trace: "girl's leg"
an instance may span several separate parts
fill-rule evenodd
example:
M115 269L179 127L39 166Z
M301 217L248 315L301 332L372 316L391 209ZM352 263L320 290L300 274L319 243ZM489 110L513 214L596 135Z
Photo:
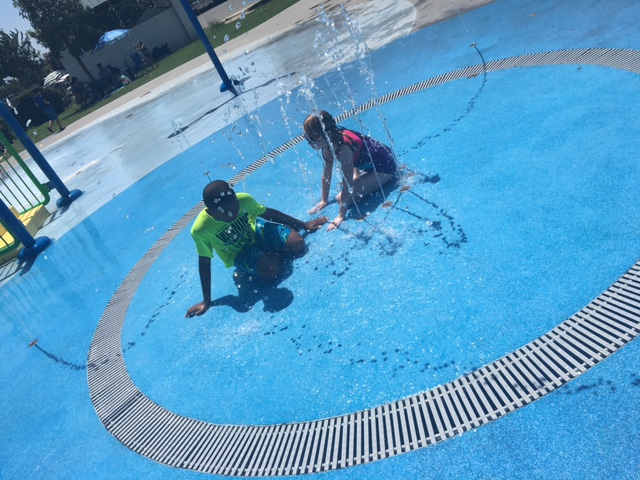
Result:
M352 185L353 194L350 198L346 200L348 204L354 204L354 196L356 202L371 193L380 189L380 187L390 181L394 176L394 174L370 172L363 173L356 181L355 179ZM341 192L336 198L338 202L341 202Z

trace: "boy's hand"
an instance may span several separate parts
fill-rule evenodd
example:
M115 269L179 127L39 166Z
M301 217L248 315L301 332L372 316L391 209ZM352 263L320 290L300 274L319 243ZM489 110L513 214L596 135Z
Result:
M313 219L307 222L305 222L305 230L310 232L314 232L318 230L323 225L328 222L328 218L326 217L318 217L320 218Z
M189 308L185 316L185 318L191 318L195 316L200 316L204 314L210 307L210 303L206 302L203 301Z
M318 212L323 209L327 206L327 202L322 201L320 202L307 213L310 215L312 215Z

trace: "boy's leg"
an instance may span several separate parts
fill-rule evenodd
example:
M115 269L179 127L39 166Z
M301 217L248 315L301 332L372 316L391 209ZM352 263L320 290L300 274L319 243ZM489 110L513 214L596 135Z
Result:
M282 270L282 261L278 254L270 253L263 253L263 255L259 258L257 266L257 275L260 280L275 280L280 274Z
M282 272L284 267L283 263L286 258L292 259L306 254L307 247L303 237L296 231L280 225L272 224L279 230L289 230L285 240L282 234L279 236L281 243L279 248L275 250L266 250L259 259L257 267L258 277L262 280L274 280L278 278Z
M282 273L284 257L295 257L306 253L306 245L304 240L298 232L285 226L257 219L256 232L256 243L248 247L236 257L235 264L236 268L250 275L255 276L261 280L274 280Z
M302 236L296 231L286 226L258 219L257 221L256 236L257 243L265 252L290 256L296 256L306 253L306 245Z
M307 247L304 239L296 230L292 230L289 235L286 241L284 248L284 252L289 255L293 256L300 255L306 253Z
M243 250L236 258L234 264L238 271L253 278L263 280L273 280L278 277L282 270L282 260L278 253L268 252L264 251L259 245L253 244Z
M256 243L247 247L236 257L235 264L236 268L253 277L262 280L273 280L277 278L282 269L282 261L279 257L279 252L283 251L288 235L288 231L280 231L277 225L258 218L256 222Z

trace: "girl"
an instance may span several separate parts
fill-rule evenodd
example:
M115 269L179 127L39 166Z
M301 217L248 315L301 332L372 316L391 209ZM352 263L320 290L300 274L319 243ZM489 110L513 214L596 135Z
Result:
M312 148L321 151L324 162L321 187L321 201L308 214L314 214L327 206L334 161L336 158L341 166L343 179L341 192L335 197L339 204L339 215L328 225L328 231L338 228L345 218L348 207L370 193L378 189L394 177L397 171L397 167L394 156L390 148L383 144L358 132L350 130L337 126L334 119L328 112L322 110L315 114L309 115L303 124L305 136Z

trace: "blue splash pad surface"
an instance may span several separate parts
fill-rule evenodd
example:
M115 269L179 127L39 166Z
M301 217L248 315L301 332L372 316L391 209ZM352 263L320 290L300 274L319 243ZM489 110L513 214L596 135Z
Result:
M348 250L352 261L370 257L394 286L418 271L423 291L431 284L451 294L436 318L417 312L432 334L419 344L406 334L402 343L416 348L393 353L395 359L443 359L423 374L413 365L394 371L389 361L350 363L354 353L378 353L382 342L398 343L412 319L406 311L401 323L389 318L365 326L379 343L367 342L347 329L364 323L358 316L345 331L328 330L336 324L311 308L326 311L321 300L339 301L333 289L347 274L355 276L357 264L330 286L324 280L334 277L321 253L336 258L357 242L339 231L310 236L311 253L296 263L293 274L279 286L293 293L293 302L280 312L263 312L261 300L254 305L254 331L231 332L234 321L237 329L249 321L228 306L225 330L215 309L201 320L182 320L183 310L199 299L195 254L186 233L180 236L152 269L133 304L125 326L123 347L130 372L146 394L175 411L213 421L266 422L285 416L284 421L351 411L439 384L470 368L490 361L548 330L589 301L637 259L637 252L625 250L637 240L637 204L630 167L637 143L627 103L637 95L637 80L629 73L597 68L582 69L583 78L571 66L492 73L473 111L450 131L443 133L467 108L480 87L480 79L452 83L426 93L431 104L407 103L384 110L403 163L440 182L415 185L414 190L450 213L469 239L460 249L443 251L406 239L406 245L421 252L422 266L437 275L428 278L414 265L400 278L396 267L410 256L402 248L391 257ZM52 245L25 274L0 288L3 365L0 383L8 386L0 397L3 433L1 478L204 478L202 474L171 469L145 459L119 444L101 425L89 401L85 367L88 348L98 318L125 275L160 235L197 201L205 181L204 171L226 179L236 172L226 167L233 152L228 130L209 147L199 145L153 172ZM563 478L636 478L640 456L638 342L634 342L562 389L507 417L437 446L377 463L316 476L331 479L422 478L436 475L447 478L514 478L524 476ZM634 48L638 3L619 1L607 7L605 28L602 5L544 2L529 10L526 2L496 2L463 17L488 60L530 52L585 46ZM465 32L456 18L393 44L372 57L380 94L480 60L461 45ZM523 202L520 191L508 182L505 165L510 151L531 162L543 152L555 161L529 163L530 180L542 178L535 204L546 233L531 238L542 242L534 263L521 253L527 267L509 298L491 275L501 271L494 250L502 249L506 258L529 250L518 246L530 215L520 214L518 225L504 225L505 209L518 212L517 201L498 203L494 196L507 192ZM287 331L266 335L274 317L291 327L322 328L329 341L341 335L361 342L358 352L347 342L328 355L309 340L321 330L305 335L311 350L300 356L320 385L306 400L310 414L295 405L285 411L275 403L273 391L290 383L291 365L302 364L287 341ZM267 343L283 347L264 374L272 376L265 402L248 400L244 391L231 400L216 393L227 379L244 378L252 363L217 374L210 366L221 358L214 339L222 333L232 340L244 336L244 358L265 361L258 348ZM292 169L282 167L284 185L274 187L272 166L246 180L246 188L273 206L304 217L318 184L318 160L302 145L297 149L310 167L308 185L289 181ZM604 210L569 208L573 216L556 207L552 220L543 200L551 187L584 202L591 193L606 205ZM262 109L266 135L275 145L289 139L274 103ZM230 271L215 265L217 296L236 294ZM366 224L349 222L351 232L371 232L388 211L376 208ZM357 372L373 383L358 386L353 401L338 397ZM509 300L497 319L482 317L491 299ZM528 280L545 269L555 276L560 290ZM415 132L409 112L416 111L424 118L426 105L434 106L427 123ZM565 184L560 181L573 164L592 172L590 179L581 174ZM540 251L546 245L565 253L568 261L548 260ZM262 151L259 145L249 148L249 136L241 138L248 162ZM376 136L385 138L372 113L363 117ZM462 352L464 330L481 344ZM216 381L195 383L192 370L200 369ZM538 305L526 318L513 313L516 306ZM295 122L301 122L308 107L297 98ZM483 300L464 293L467 285L483 289ZM294 152L277 159L277 165L299 161ZM316 282L310 265L322 265L322 282ZM332 294L320 299L310 294L320 287ZM488 321L496 338L480 337ZM327 99L318 99L326 109L343 110ZM390 212L392 226L400 228L399 212ZM578 225L583 233L565 234L566 227ZM333 381L339 354L346 360ZM415 45L428 45L428 61ZM550 292L540 303L532 291ZM597 82L580 88L579 77ZM424 302L440 300L433 289ZM569 140L582 157L577 165ZM40 351L26 346L38 337ZM534 82L513 81L526 73ZM573 240L579 251L570 252L566 244ZM421 203L404 196L411 209ZM390 332L384 338L374 330L380 327ZM476 204L490 199L486 212ZM304 378L301 387L308 391L311 380ZM154 388L154 377L168 389ZM187 353L177 359L172 347ZM507 176L522 182L511 168ZM504 104L516 100L519 110ZM449 28L461 37L452 41ZM426 151L417 145L427 138ZM468 282L455 273L468 273ZM558 80L565 89L552 88ZM186 376L180 388L178 374Z
M529 342L569 317L610 285L638 259L638 171L632 153L640 146L632 131L635 112L625 101L640 84L638 76L602 68L565 66L515 70L493 74L483 86L481 78L461 80L400 99L343 124L354 129L368 128L379 139L386 135L378 117L385 117L403 168L403 186L364 202L338 232L321 231L308 237L310 253L294 263L291 275L275 287L241 284L248 294L239 295L231 273L217 260L213 261L214 301L219 304L199 319L182 319L187 308L201 299L194 248L187 229L168 247L141 286L130 308L123 335L126 362L133 380L146 395L174 412L216 423L263 424L319 419L375 406L448 382ZM321 161L306 144L300 144L242 181L237 190L248 190L262 203L304 219L317 197ZM193 151L218 155L217 139L194 146ZM247 141L238 145L248 157L260 157ZM327 216L336 215L337 205L327 207ZM369 211L365 221L356 220Z

